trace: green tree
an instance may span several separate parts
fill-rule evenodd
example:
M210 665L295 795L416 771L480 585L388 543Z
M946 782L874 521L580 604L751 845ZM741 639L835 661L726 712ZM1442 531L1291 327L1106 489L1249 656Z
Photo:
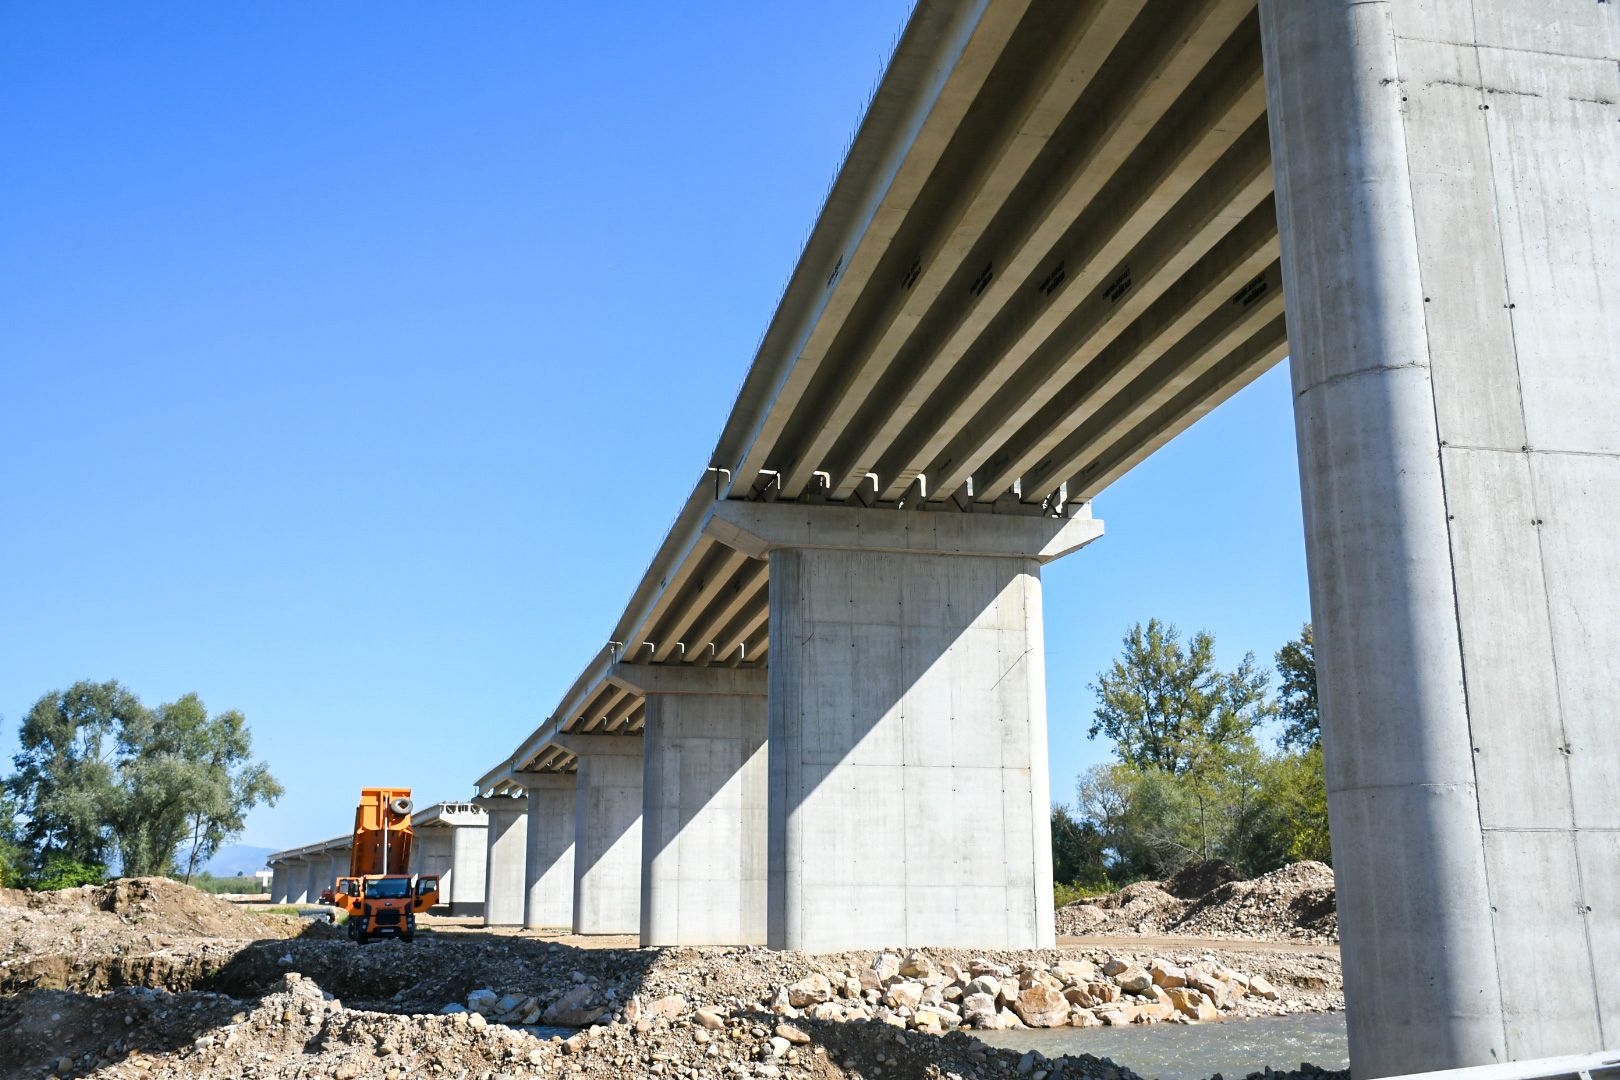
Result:
M124 791L118 810L117 832L124 871L128 876L162 874L181 867L188 882L198 866L241 830L246 813L259 802L274 803L283 792L263 763L251 760L251 737L242 714L234 709L211 717L199 696L193 693L153 710L143 725L127 727L122 737L124 763L121 775Z
M252 761L251 738L243 715L233 710L211 717L195 693L149 711L120 684L80 682L67 691L47 694L34 706L22 727L16 774L8 783L27 822L20 833L39 881L100 875L114 850L126 877L170 873L183 849L186 874L241 830L246 813L262 801L273 804L283 791L262 762Z
M1113 741L1119 761L1141 770L1157 770L1171 776L1201 776L1222 767L1224 754L1243 745L1271 709L1266 694L1268 675L1256 668L1252 654L1247 654L1234 672L1222 672L1214 662L1214 638L1206 632L1196 633L1184 648L1174 625L1167 627L1154 618L1144 627L1136 623L1123 638L1124 652L1092 687L1100 698L1088 736L1105 735Z
M15 774L7 782L25 820L20 839L29 850L34 868L42 869L54 858L87 865L105 865L112 847L109 816L117 800L118 736L125 724L140 726L149 720L136 696L115 681L100 683L80 681L65 691L53 691L41 697L26 715L19 732L20 751L14 758Z
M1300 636L1284 645L1276 654L1275 661L1280 680L1277 712L1286 724L1278 740L1284 748L1309 749L1320 745L1320 725L1312 624L1306 623L1302 628Z
M0 887L18 887L26 871L25 849L18 839L15 801L4 787L0 787Z
M1102 833L1093 823L1077 820L1067 806L1060 804L1052 807L1051 832L1054 878L1056 882L1072 885L1099 886L1107 882Z

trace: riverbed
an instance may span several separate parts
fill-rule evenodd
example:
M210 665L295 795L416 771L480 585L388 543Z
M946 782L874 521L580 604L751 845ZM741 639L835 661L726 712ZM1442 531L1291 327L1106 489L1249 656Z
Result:
M1086 1053L1110 1059L1152 1080L1198 1080L1219 1073L1227 1077L1241 1077L1265 1068L1294 1069L1304 1062L1332 1071L1349 1068L1345 1014L1329 1012L1194 1024L1133 1025L1122 1027L1034 1029L973 1032L987 1044L1019 1050L1035 1050L1048 1057Z

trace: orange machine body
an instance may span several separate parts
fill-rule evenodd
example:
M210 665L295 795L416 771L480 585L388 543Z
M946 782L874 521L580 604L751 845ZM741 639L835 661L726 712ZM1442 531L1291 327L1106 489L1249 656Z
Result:
M409 942L415 934L415 916L438 902L438 876L412 876L410 869L413 841L410 789L389 787L364 787L357 809L351 846L349 875L338 879L331 890L330 902L348 913L348 936L363 944L376 936L398 936Z

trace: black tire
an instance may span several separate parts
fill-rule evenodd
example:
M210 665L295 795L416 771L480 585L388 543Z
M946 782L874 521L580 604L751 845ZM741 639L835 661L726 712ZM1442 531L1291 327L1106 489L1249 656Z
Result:
M407 943L413 942L415 936L414 931L407 931L402 934L402 940Z
M364 925L356 929L356 939L357 943L363 946L369 943L370 937Z

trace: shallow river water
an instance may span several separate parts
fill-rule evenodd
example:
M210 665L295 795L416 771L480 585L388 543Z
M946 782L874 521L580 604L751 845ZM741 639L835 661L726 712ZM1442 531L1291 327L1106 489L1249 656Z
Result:
M1294 1069L1304 1061L1328 1070L1348 1068L1347 1036L1344 1013L1313 1013L1191 1025L1167 1024L1121 1027L1038 1029L974 1032L987 1044L1024 1051L1035 1050L1049 1057L1085 1053L1107 1058L1152 1080L1199 1080L1219 1072L1228 1078L1241 1077L1269 1066L1275 1069Z

